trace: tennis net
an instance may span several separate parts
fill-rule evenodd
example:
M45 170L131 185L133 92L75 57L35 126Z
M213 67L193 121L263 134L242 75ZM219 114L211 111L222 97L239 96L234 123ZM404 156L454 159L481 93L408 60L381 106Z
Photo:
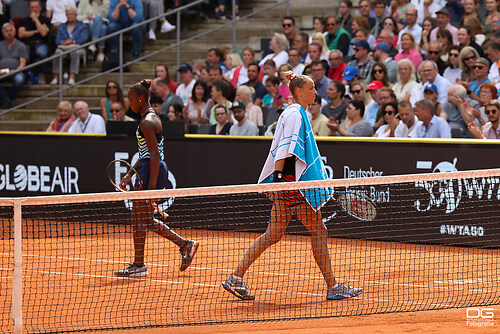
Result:
M0 331L52 332L157 326L171 326L253 321L318 318L491 305L500 304L500 285L498 275L500 267L500 169L488 170L288 183L114 193L0 199L1 233L1 260ZM266 229L270 216L299 209L273 210L269 193L295 192L299 189L329 189L365 195L376 204L377 217L369 221L358 220L347 214L333 198L322 209L322 219L328 230L328 247L334 276L340 282L364 289L357 297L340 300L326 300L326 284L311 251L311 235L304 226L313 224L306 220L314 214L301 215L303 226L294 214L281 240L267 249L249 268L243 278L256 300L242 301L224 290L221 284L235 269L249 247ZM155 213L155 219L163 220L184 239L199 241L199 248L189 268L180 272L181 256L178 246L155 233L148 232L145 248L145 262L149 275L141 277L117 277L115 271L126 268L134 258L134 241L132 236L138 221L148 221L153 199L170 216L166 219ZM131 211L132 204L144 210Z

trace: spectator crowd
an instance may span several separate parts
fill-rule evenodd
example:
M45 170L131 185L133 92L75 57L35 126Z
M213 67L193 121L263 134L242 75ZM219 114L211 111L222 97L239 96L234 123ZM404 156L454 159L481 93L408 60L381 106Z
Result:
M208 49L206 61L182 64L178 69L180 82L172 80L166 65L156 65L154 72L155 78L151 87L152 102L168 122L183 122L187 131L194 129L204 133L253 136L272 133L273 123L281 111L292 102L283 72L288 70L310 76L315 83L318 97L308 110L315 134L319 136L350 136L500 139L498 126L500 75L500 20L497 0L360 0L355 9L351 0L341 0L338 16L314 17L312 31L301 30L293 17L283 17L281 30L271 34L267 53L258 56L251 47L245 47L241 52L224 47ZM30 0L30 16L23 20L17 37L29 47L18 51L15 59L0 65L2 69L14 70L26 65L26 60L46 57L45 49L37 46L47 43L48 30L57 29L56 40L58 52L95 39L161 13L165 8L154 1L116 0L97 0L81 0L78 8L69 0L54 2L47 0L45 16L41 14L39 0ZM102 119L119 119L113 116L113 107L125 116L131 117L127 101L117 84L111 81L106 88L106 97L101 101ZM143 35L155 40L156 23L148 26L149 31L132 30L132 55L136 58L140 55ZM18 41L6 22L2 27L4 41L0 42L0 63L4 60L3 53L20 47L13 47ZM0 103L7 104L15 95L20 78L12 77L13 87L9 95L0 89ZM73 85L81 56L71 55L69 83ZM62 117L48 128L68 129L67 122L83 122L79 114L76 120ZM88 48L102 62L105 46L100 42ZM163 19L160 23L160 32L176 28ZM57 83L59 63L53 62L53 83ZM225 19L225 6L217 6L217 18ZM67 114L68 106L59 106L59 116ZM117 40L111 39L108 46L112 50L117 48Z

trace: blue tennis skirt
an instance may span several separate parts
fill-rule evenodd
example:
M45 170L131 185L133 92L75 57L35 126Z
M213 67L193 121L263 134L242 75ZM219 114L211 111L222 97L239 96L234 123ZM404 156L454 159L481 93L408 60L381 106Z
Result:
M142 187L144 190L148 189L150 176L150 159L144 159L140 161L138 173L142 181ZM168 168L165 161L161 160L160 162L158 175L155 189L163 189L166 187L168 179ZM139 184L138 179L135 183L135 188L138 189L140 185Z

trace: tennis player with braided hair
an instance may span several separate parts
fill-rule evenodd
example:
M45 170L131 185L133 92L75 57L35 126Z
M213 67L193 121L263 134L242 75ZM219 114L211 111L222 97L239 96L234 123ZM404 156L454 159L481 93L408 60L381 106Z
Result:
M136 134L138 142L139 158L134 167L143 183L143 187L149 190L156 189L163 189L166 185L168 177L168 169L164 160L162 124L158 114L150 107L150 92L151 80L144 80L133 85L129 90L128 95L131 109L142 116ZM151 230L176 244L180 249L182 260L179 271L184 271L190 265L199 245L197 241L185 239L173 231L164 223L153 216L153 208L144 200L136 200L133 204L132 214L135 219L134 243L135 255L135 261L127 268L115 271L115 276L135 277L148 275L147 269L144 263L144 254L147 230ZM134 170L129 170L121 180L120 186L123 190L131 179ZM140 189L140 185L136 183L134 190Z
M244 300L251 300L255 299L243 281L243 277L251 265L266 249L279 241L283 235L290 220L294 213L311 234L311 242L314 258L326 282L327 288L326 298L330 300L354 297L362 293L362 288L354 288L337 282L332 271L327 240L327 230L322 220L320 209L333 195L333 189L329 188L305 189L298 191L269 192L268 196L273 202L270 219L266 232L254 241L239 263L236 269L222 284L225 289L237 297ZM316 144L312 129L305 110L309 104L312 104L317 93L312 79L303 75L295 75L290 70L284 73L289 83L289 88L294 100L292 104L283 111L279 118L269 154L259 178L259 183L323 180L328 177Z

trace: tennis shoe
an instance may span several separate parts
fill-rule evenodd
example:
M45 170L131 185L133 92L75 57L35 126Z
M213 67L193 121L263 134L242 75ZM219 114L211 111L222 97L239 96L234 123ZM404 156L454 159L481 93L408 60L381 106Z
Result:
M182 271L186 270L189 267L199 246L199 242L192 240L188 240L186 244L180 248L180 252L182 256L182 261L179 270Z
M238 279L232 274L230 274L227 279L223 282L222 283L223 288L235 296L243 300L254 300L255 296L249 293L249 291L248 287L244 284L242 279Z
M327 288L327 294L326 299L329 300L337 300L346 298L350 298L358 296L363 291L362 288L359 288L351 287L342 283L337 283L339 284L335 287L331 288Z
M172 31L176 29L176 26L171 24L167 21L166 21L162 23L160 30L161 33L166 33Z
M141 266L136 265L138 264L132 263L127 268L115 271L115 276L124 277L140 277L147 276L148 274L147 268L145 265Z

